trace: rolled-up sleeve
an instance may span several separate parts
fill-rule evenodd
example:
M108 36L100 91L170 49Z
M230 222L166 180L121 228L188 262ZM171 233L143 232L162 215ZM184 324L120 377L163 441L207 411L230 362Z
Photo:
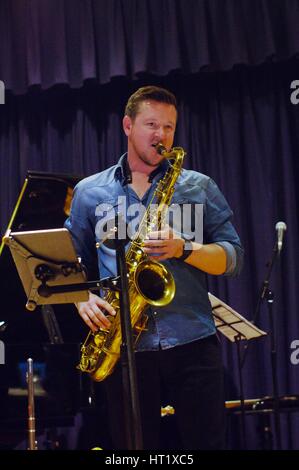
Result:
M233 213L226 200L216 184L212 179L209 179L206 189L206 200L204 214L204 243L214 243L219 245L225 250L227 259L226 264L226 270L224 274L230 276L237 276L241 271L243 264L244 251L242 247L240 239L232 222Z
M230 242L224 241L222 242L217 242L216 244L220 246L225 250L226 254L226 270L224 274L224 275L235 276L239 275L241 271L243 264L243 249L239 246L233 246Z

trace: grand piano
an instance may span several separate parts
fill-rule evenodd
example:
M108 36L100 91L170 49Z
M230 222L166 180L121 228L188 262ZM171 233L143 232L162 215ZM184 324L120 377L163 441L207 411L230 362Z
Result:
M26 296L8 247L2 243L0 249L0 269L1 281L0 286L1 298L0 321L4 322L0 336L5 346L5 364L0 366L0 449L9 449L18 447L26 440L27 424L26 358L32 357L35 365L35 399L37 432L43 433L46 428L54 430L55 438L47 438L46 448L57 447L66 449L66 444L59 443L56 430L61 427L72 426L76 415L84 406L85 399L90 401L92 386L88 377L82 377L76 368L78 362L80 343L86 336L87 330L72 304L37 307L33 313L26 309ZM73 189L76 184L81 178L76 176L29 171L27 175L22 189L8 226L14 232L21 231L60 228L69 214Z

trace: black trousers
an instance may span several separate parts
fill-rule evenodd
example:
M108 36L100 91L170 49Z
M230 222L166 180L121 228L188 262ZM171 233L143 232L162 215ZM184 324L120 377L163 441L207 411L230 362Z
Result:
M160 411L161 405L171 404L175 409L175 418L180 440L180 450L191 449L223 449L225 440L225 419L223 373L219 340L214 334L209 337L184 345L165 350L160 350L152 352L139 352L135 354L136 362L139 397L140 401L144 449L161 449L160 433L161 417ZM121 376L120 364L113 374L104 381L107 396L109 425L114 449L126 449ZM168 399L166 403L161 400L166 394Z

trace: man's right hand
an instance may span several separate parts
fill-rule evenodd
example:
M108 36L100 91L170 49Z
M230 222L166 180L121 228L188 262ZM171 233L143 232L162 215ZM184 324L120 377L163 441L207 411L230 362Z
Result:
M108 329L112 325L106 315L110 315L114 316L116 313L112 306L107 302L98 296L90 292L89 295L89 300L85 302L80 302L76 303L79 314L88 327L94 332L95 332L100 328Z

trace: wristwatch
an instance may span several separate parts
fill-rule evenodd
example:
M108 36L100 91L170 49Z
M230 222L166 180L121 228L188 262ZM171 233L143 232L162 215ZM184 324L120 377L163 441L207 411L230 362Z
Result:
M178 259L183 261L191 255L192 251L192 249L187 249L186 247L187 243L191 243L190 241L183 237L181 237L184 241L183 250L182 255L177 258Z

